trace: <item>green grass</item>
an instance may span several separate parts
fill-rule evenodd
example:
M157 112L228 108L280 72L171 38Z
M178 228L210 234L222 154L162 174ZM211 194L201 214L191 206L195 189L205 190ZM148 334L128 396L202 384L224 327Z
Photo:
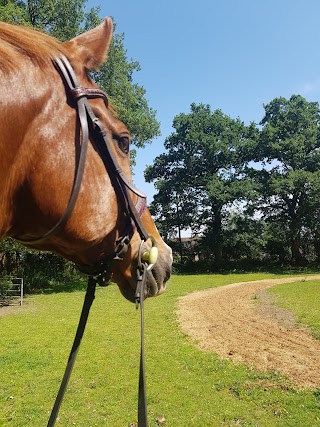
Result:
M311 328L313 335L320 340L320 280L314 280L312 281L304 281L286 284L281 285L271 289L268 291L277 297L277 305L278 305L292 312L296 315L298 322Z
M149 423L150 427L156 426L157 417L165 416L167 427L259 426L311 427L320 425L320 393L293 388L287 380L274 372L263 373L219 359L217 355L200 351L181 331L177 323L176 310L177 298L189 292L224 285L229 283L275 277L270 274L174 276L170 282L167 292L159 298L147 300L145 306L147 388ZM28 301L31 311L0 317L0 427L45 427L62 376L80 313L85 291L73 291L28 297ZM139 357L139 312L121 296L116 286L98 288L84 337L56 427L91 427L95 426L124 427L137 420L136 412Z

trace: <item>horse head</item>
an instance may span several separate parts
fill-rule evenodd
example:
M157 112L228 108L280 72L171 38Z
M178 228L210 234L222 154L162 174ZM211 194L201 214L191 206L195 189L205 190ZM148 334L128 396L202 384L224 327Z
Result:
M134 302L137 283L137 268L145 255L156 247L159 253L153 269L149 269L145 296L154 296L162 292L170 275L172 262L171 250L161 238L145 204L144 197L133 187L130 166L130 133L108 105L107 97L90 78L88 71L94 70L106 60L113 30L111 18L106 18L99 26L63 44L48 36L29 29L2 24L0 30L0 66L3 113L0 119L0 179L3 184L0 193L1 211L0 224L0 237L10 236L33 248L54 252L75 263L80 269L90 275L105 276L112 274L122 293L129 300ZM107 145L109 163L103 156L104 149L101 145ZM87 132L89 142L83 155ZM82 182L76 183L80 168ZM59 65L62 61L66 76ZM97 127L100 132L97 137L94 132Z

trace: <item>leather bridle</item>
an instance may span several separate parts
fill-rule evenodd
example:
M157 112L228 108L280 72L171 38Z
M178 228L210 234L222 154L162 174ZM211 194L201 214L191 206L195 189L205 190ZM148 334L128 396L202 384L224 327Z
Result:
M110 178L119 202L126 217L126 224L124 232L117 241L114 251L97 264L93 266L85 265L77 265L78 269L86 275L98 277L100 284L106 283L111 278L111 267L112 261L122 259L136 227L142 240L147 241L150 237L143 224L141 218L146 208L146 195L136 188L125 176L110 145L106 131L102 123L95 115L88 101L90 99L102 98L108 108L108 98L104 91L97 88L83 88L80 84L69 61L63 54L54 60L54 64L61 76L65 85L68 100L71 104L76 105L80 125L81 135L79 160L76 168L73 186L67 206L63 215L57 223L47 232L42 236L31 240L15 239L25 245L37 245L44 242L62 230L71 216L79 194L83 177L89 138L90 138L101 159ZM129 190L138 197L135 205L127 190Z
M25 245L36 245L45 241L62 230L71 216L78 197L83 176L89 138L98 153L108 173L119 203L125 215L126 223L123 233L116 243L114 251L103 260L94 266L84 265L76 265L81 271L89 276L86 295L77 331L57 397L48 422L47 427L54 426L60 407L72 370L85 328L91 305L95 296L95 289L97 284L103 285L108 284L111 277L111 270L113 261L123 259L135 230L139 233L141 240L138 257L136 298L136 308L140 305L141 317L141 337L138 405L138 427L148 427L146 397L144 349L144 310L143 306L146 278L156 261L157 257L157 251L155 239L146 230L141 220L142 215L146 208L146 196L127 180L115 156L103 124L95 115L89 103L89 99L101 98L108 108L108 99L106 94L98 88L87 88L81 87L71 65L65 56L61 55L53 61L56 68L63 80L69 102L76 106L81 130L79 159L75 174L73 186L66 210L60 220L46 233L41 237L31 240L15 239ZM149 252L144 252L144 245L149 239L151 243L151 248ZM128 191L135 194L138 198L135 205Z

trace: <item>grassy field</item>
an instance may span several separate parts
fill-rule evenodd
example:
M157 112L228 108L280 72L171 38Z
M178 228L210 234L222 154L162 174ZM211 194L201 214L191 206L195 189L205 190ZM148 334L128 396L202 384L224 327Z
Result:
M157 417L165 417L167 427L258 426L313 427L320 426L320 390L315 392L291 387L289 382L275 372L263 373L221 360L214 353L205 353L198 350L180 330L176 320L175 308L178 297L194 290L200 290L235 282L280 277L270 274L174 276L165 294L158 298L147 300L145 306L146 322L146 359L149 426L157 426ZM84 296L84 290L33 296L27 299L29 311L0 317L0 427L45 427L61 379L72 342ZM136 411L139 356L139 312L121 296L116 286L98 289L82 344L57 423L57 427L91 427L95 426L124 427L137 420ZM285 301L303 322L310 323L316 333L319 328L320 314L318 298L311 318L299 312L303 305L303 313L308 313L309 299L298 297L299 304L295 305L296 295L280 286L271 290L281 293L281 301ZM314 291L308 287L301 294L311 293L315 301Z
M313 334L317 339L320 339L320 282L316 280L312 281L296 283L283 284L268 291L277 297L277 305L278 305L292 312L296 315L297 321L303 325L310 327Z

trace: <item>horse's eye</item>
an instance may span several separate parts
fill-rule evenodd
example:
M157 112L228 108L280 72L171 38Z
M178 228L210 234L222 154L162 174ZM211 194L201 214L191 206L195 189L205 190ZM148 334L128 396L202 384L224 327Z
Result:
M128 137L124 136L121 136L117 138L118 145L121 151L127 154L129 153L129 149L130 141Z

